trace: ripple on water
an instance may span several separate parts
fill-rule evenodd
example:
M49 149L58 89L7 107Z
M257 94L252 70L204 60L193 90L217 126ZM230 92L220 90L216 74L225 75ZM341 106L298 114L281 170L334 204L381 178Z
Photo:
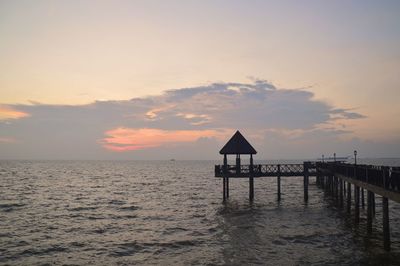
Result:
M114 250L110 253L110 257L111 256L117 257L130 256L141 251L145 249L144 247L140 245L135 242L131 242L133 243L123 243L116 246Z
M118 208L119 210L124 211L134 211L140 209L140 207L133 205L129 205L131 206L122 206Z
M8 203L0 203L0 211L3 212L11 212L17 210L18 210L23 207L27 205L22 203L16 203L10 202Z
M30 256L34 255L36 256L49 255L55 253L61 253L68 252L68 248L61 245L55 245L51 246L42 248L30 248L25 250L20 253L20 255L25 256Z

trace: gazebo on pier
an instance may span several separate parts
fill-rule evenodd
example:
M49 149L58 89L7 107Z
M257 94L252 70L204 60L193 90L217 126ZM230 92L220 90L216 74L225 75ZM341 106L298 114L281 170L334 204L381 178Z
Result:
M257 152L238 130L236 132L220 151L219 153L224 155L223 164L222 169L216 169L221 166L216 166L215 172L222 172L223 180L223 200L229 199L229 177L240 177L249 178L249 198L252 202L254 198L254 188L253 157L252 155L257 153ZM241 165L241 160L240 155L249 153L250 157L250 165ZM227 162L227 155L236 155L236 164L233 166L229 166Z

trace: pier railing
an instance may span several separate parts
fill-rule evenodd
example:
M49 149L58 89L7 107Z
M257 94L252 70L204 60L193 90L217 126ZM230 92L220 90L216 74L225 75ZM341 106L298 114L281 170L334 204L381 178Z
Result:
M319 171L328 171L334 174L338 174L366 183L392 191L400 193L400 167L377 166L373 165L359 165L344 163L339 163L331 162L327 163L317 162L316 166Z
M303 164L254 164L251 169L251 165L240 165L239 167L235 165L227 165L225 170L224 165L215 165L215 177L247 177L251 176L253 177L276 176L304 176L306 170L309 176L316 176L315 162L307 162Z

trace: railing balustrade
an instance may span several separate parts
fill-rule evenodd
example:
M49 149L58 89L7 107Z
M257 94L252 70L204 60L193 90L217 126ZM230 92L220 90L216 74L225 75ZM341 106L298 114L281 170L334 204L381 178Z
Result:
M304 174L304 164L255 164L252 169L252 173L253 177L270 176L276 176L279 174L285 176L291 176L289 175L298 176ZM250 165L241 165L238 173L236 165L227 165L226 172L224 172L224 165L215 165L215 176L218 177L228 176L231 177L246 177L250 175ZM311 163L309 168L309 173L315 173L315 165Z
M333 173L337 173L364 182L393 191L400 192L400 167L395 167L381 166L371 165L357 164L359 165L345 163L325 162L326 163L318 162L316 164L317 168L331 171Z

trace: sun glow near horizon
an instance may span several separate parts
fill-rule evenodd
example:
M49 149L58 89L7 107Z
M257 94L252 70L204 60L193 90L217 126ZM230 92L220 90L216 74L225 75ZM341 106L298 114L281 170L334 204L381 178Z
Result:
M150 128L139 128L139 129L119 127L105 132L106 137L99 141L103 147L109 150L120 152L136 150L158 147L165 145L172 145L181 143L194 142L201 138L215 138L222 140L228 136L227 133L215 130L165 130Z

